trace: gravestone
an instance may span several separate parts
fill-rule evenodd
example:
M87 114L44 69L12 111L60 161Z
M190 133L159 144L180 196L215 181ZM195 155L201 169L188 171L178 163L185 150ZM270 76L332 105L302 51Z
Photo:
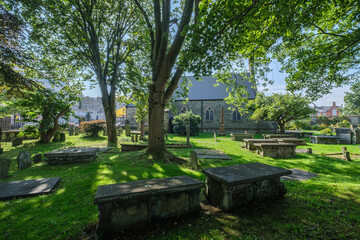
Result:
M24 151L20 152L17 158L18 166L18 170L21 170L31 167L32 161L30 155L28 151Z
M197 155L198 154L194 151L192 151L190 152L191 160L192 168L197 171L199 170Z
M2 129L0 126L0 154L4 153L3 152L3 148L1 148L2 134Z
M131 131L130 126L131 125L127 124L125 126L125 132L126 136L131 136Z
M75 135L79 135L79 127L77 126L75 126L74 133Z
M307 152L305 153L309 154L312 154L312 148L307 148Z
M47 178L19 181L7 182L0 183L0 200L5 200L12 199L15 197L28 197L35 196L41 194L47 194L53 191L53 190L60 180L60 177L55 177L51 178Z
M19 146L23 144L23 139L19 137L14 137L16 138L12 139L12 146L14 147Z
M42 155L40 154L35 154L33 157L33 159L34 163L38 163L42 161Z
M66 137L65 133L60 133L60 142L65 142L66 138Z
M3 178L9 177L7 176L10 174L8 174L11 161L10 159L0 159L0 179Z
M74 127L72 124L69 128L69 136L73 136L74 134Z

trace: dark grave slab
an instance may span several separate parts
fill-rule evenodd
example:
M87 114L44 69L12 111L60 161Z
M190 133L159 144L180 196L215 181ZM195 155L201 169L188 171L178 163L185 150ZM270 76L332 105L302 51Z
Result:
M295 169L290 169L292 172L292 174L285 176L283 176L282 175L281 180L298 181L304 181L317 176L317 174L309 172L293 168Z
M197 158L200 159L219 159L226 160L230 160L232 159L221 150L211 149L194 149L194 151L197 155Z
M96 156L99 151L99 148L70 148L66 149L54 150L52 151L44 154L44 157L48 158L46 160L49 165L58 165L74 163L82 163L91 162L96 160Z
M30 197L42 194L47 194L51 192L59 182L61 178L59 177L52 178L46 178L18 181L0 183L0 200L4 200L11 199L17 197Z
M205 196L211 204L226 210L230 210L238 206L244 205L254 201L259 201L266 198L273 198L283 196L287 191L284 185L280 180L281 176L292 174L290 170L275 167L260 163L250 163L248 164L243 164L231 166L207 169L202 170L206 177L206 183Z
M96 233L98 239L110 239L111 233L124 231L124 229L142 226L157 223L162 220L183 215L195 213L200 211L200 191L204 184L202 181L185 176L179 176L177 177L165 178L135 181L131 182L99 186L96 193L94 203L98 206L99 212L99 219Z
M312 136L311 139L311 143L322 144L339 144L339 140L340 138L335 136L321 135L317 136Z

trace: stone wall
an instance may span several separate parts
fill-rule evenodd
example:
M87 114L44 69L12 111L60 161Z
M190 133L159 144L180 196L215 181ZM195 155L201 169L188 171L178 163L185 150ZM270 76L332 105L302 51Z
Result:
M247 133L256 133L260 132L265 133L274 133L276 129L272 122L267 122L261 121L257 123L253 121L248 120L249 114L241 115L241 119L234 121L233 118L233 111L229 109L230 105L226 104L226 102L222 100L192 100L194 101L189 101L184 104L183 101L176 101L175 106L178 111L173 114L177 115L181 109L185 108L192 111L195 115L200 115L202 120L200 124L200 128L202 132L218 132L220 127L221 109L222 105L224 108L224 121L225 129L227 133L243 133L247 130ZM206 112L209 107L214 111L214 120L205 120Z

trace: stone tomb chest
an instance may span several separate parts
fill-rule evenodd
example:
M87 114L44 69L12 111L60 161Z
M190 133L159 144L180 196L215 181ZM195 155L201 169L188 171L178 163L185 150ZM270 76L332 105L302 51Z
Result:
M199 198L201 187L205 186L201 181L185 176L177 176L177 177L143 180L118 184L104 185L98 187L95 198L95 203L98 207L99 211L99 221L97 229L97 234L98 238L107 239L108 235L115 232L119 232L126 228L137 227L151 223L155 223L158 220L169 218L200 211L200 200Z
M282 182L280 182L280 177L286 175L290 175L292 171L259 163L249 163L247 164L243 164L225 167L214 168L208 169L204 169L203 172L206 176L206 181L205 196L211 204L226 210L230 210L236 207L251 203L262 199L283 196L287 191Z
M295 157L296 155L296 151L295 153L296 147L298 145L291 143L255 143L254 145L260 155L265 157L280 158L288 158Z
M249 150L256 150L256 148L254 144L257 143L276 143L278 142L277 139L244 139L245 145L246 143L245 148Z
M295 144L299 146L300 145L307 145L307 139L291 138L280 138L282 139L278 139L277 138L278 142L283 143L291 143Z
M231 133L230 136L231 136L231 140L234 141L243 141L245 139L252 139L254 138L254 134L237 133L236 133Z
M335 136L321 135L317 136L312 136L311 139L311 143L322 144L338 144L339 142L339 138Z
M50 152L44 154L44 157L48 158L47 159L47 163L50 165L58 165L74 163L82 163L91 162L96 160L96 156L99 150L99 148L68 148L70 149L66 149L54 150Z

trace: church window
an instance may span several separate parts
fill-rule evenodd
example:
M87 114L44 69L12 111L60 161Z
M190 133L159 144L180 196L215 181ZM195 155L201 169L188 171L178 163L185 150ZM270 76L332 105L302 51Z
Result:
M241 120L241 116L237 107L233 112L233 121L240 121Z
M212 108L210 107L208 107L205 114L205 119L208 121L213 121L214 119L214 112Z
M183 106L180 111L180 113L184 113L188 111L187 107Z

